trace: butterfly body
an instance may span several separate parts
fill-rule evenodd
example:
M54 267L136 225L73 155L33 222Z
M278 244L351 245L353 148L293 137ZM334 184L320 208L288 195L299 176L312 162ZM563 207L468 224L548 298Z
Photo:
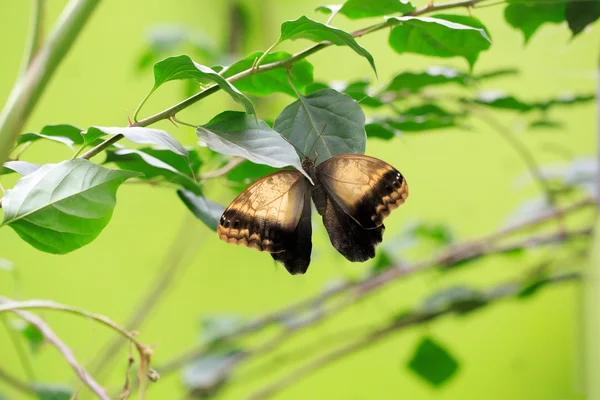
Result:
M309 266L312 247L311 237L312 233L310 198L315 205L317 212L321 215L332 245L349 260L356 262L365 261L375 256L375 247L381 243L384 229L383 220L394 209L403 203L408 195L408 187L403 176L392 166L376 158L357 154L342 154L334 156L318 165L310 158L303 159L302 166L313 182L312 185L299 171L293 170L278 171L257 181L237 197L223 213L217 229L219 237L226 242L243 245L271 253L272 257L283 264L291 274L304 274Z

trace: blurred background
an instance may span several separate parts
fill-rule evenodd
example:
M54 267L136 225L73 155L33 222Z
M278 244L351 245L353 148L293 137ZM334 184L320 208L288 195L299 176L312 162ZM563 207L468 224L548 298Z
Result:
M378 267L426 260L447 245L478 238L541 211L540 190L520 155L489 124L476 120L438 130L400 134L393 141L369 138L366 153L391 163L405 175L410 187L410 199L386 220L386 232L376 260L353 265L332 249L321 222L313 224L313 260L306 276L291 276L268 255L222 242L186 209L172 189L127 183L120 188L113 219L97 240L76 252L61 256L42 253L27 245L9 228L0 229L0 256L15 265L13 274L0 270L0 293L18 299L50 299L102 314L125 325L144 303L153 305L136 324L140 340L154 347L153 365L158 369L210 339L210 335L318 295L328 288L363 277ZM283 399L328 398L351 399L382 398L433 399L584 399L583 289L577 281L548 286L533 295L501 300L466 315L448 315L401 330L318 369L276 395ZM187 54L204 65L227 64L254 51L264 51L277 39L281 22L305 15L324 22L327 17L312 11L321 4L318 0L293 1L255 0L239 1L176 0L169 2L103 0L47 89L25 130L38 132L47 124L122 126L153 83L151 64L169 55ZM179 399L216 392L217 398L240 399L286 376L304 363L355 340L448 287L486 291L502 283L525 279L542 260L563 260L560 266L574 272L586 264L586 239L569 245L491 256L448 271L432 268L397 281L319 323L301 329L282 344L250 357L225 376L215 377L209 364L222 362L218 357L188 360L188 366L167 371L147 392L148 399ZM477 90L503 90L532 103L566 94L594 94L599 35L596 25L573 39L565 24L544 24L525 45L522 33L506 24L502 6L471 10L490 30L493 45L480 56L472 72L480 74L501 69L516 69L519 73L481 82ZM530 128L535 118L509 110L492 111L495 119L508 128L531 153L547 177L590 172L596 150L594 100L569 107L550 108L543 117L562 125L543 124ZM460 58L438 59L392 52L387 43L387 32L381 31L358 40L376 58L378 80L367 63L343 47L330 48L308 58L315 68L315 82L369 80L374 90L384 86L397 73L442 65L468 72L468 64ZM108 355L114 356L96 378L113 393L118 393L124 382L128 350L124 345L114 354L105 347L115 334L91 321L49 310L40 314L90 369ZM31 361L31 370L23 366L9 330L16 323L9 317L0 333L0 367L22 380L80 388L72 371L52 347L42 345L32 351L26 341L21 344ZM18 73L28 27L30 3L0 0L0 35L1 39L0 100L4 102ZM240 108L224 94L220 93L184 111L179 118L199 125L224 110ZM174 105L195 88L181 81L162 86L144 107L142 117ZM61 144L40 142L27 150L27 161L42 163L70 158L72 154ZM258 117L271 122L294 98L281 93L257 100ZM225 178L208 183L204 192L213 200L227 205L242 188ZM233 354L257 343L269 343L273 327L224 347L219 354ZM154 126L166 130L187 146L197 146L194 129L162 122ZM161 47L159 39L176 30L193 32L193 43ZM371 21L351 21L339 16L334 25L349 31L369 25ZM0 393L9 400L28 397L0 379ZM48 2L48 27L54 22L67 1ZM308 47L308 41L284 42L278 49L293 52ZM13 187L16 178L10 175L0 180L5 188ZM582 213L574 226L591 221L591 213ZM431 375L424 369L442 366L444 371ZM84 389L79 398L93 398ZM586 194L576 190L571 200ZM365 107L367 118L375 112ZM465 9L451 11L465 16Z

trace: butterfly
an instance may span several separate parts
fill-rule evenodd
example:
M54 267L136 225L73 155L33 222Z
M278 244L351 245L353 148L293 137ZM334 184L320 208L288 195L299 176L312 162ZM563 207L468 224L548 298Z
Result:
M273 259L283 264L292 275L305 273L309 267L312 248L311 198L322 219L333 247L347 259L354 262L362 262L375 257L375 248L382 240L384 229L383 220L390 212L404 203L408 195L407 182L399 171L382 160L361 154L338 154L317 165L313 159L304 156L301 166L311 179L314 185L298 170L284 170L275 172L260 179L238 195L224 211L218 223L217 232L220 239L226 242L245 246L270 253Z

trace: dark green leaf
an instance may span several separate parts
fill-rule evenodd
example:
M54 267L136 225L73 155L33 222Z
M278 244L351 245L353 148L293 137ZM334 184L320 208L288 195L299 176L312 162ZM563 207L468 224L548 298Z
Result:
M100 137L104 134L109 135L116 135L121 134L127 139L132 142L140 144L152 144L167 149L183 156L187 156L187 151L179 142L164 131L155 129L140 127L91 127L83 134L87 135L91 135L94 137Z
M10 174L11 172L15 172L23 176L27 175L35 171L42 166L39 164L33 164L28 162L22 161L8 161L3 164L4 168L0 171L0 175Z
M58 142L66 145L72 149L74 144L83 145L83 140L80 129L71 125L66 125L48 125L43 128L40 133L25 133L19 136L17 144L36 141L40 139L46 139Z
M73 392L71 388L61 385L54 385L42 383L31 383L30 386L33 390L38 400L69 400L73 397Z
M20 330L23 337L28 343L31 349L34 353L38 351L40 347L45 341L44 335L42 333L37 327L27 322Z
M256 180L276 171L276 169L267 165L261 164L256 164L249 161L245 160L227 174L227 180L232 183L236 184L235 190L239 192L244 189Z
M431 240L438 243L440 245L448 245L452 244L455 240L454 235L449 227L445 225L441 224L437 224L427 223L422 222L417 224L410 229L410 234L418 238L422 238Z
M531 296L537 293L539 289L543 288L548 283L547 274L541 273L523 282L519 291L517 295L518 298L526 298Z
M7 190L3 199L4 219L1 226L7 225L13 228L23 240L40 250L56 254L64 254L77 249L93 241L109 222L116 202L116 190L128 178L138 175L133 172L110 170L83 159L74 159L55 164L46 164L34 172L20 179L12 190Z
M365 127L366 133L369 138L380 138L385 140L389 140L393 138L401 135L401 131L391 126L387 122L384 118L383 120L374 120L366 124Z
M322 89L328 89L329 87L328 85L322 82L315 82L311 84L306 86L304 90L304 93L308 95Z
M412 132L450 127L456 125L456 118L460 115L451 113L433 104L428 104L421 106L413 107L400 112L397 117L390 118L386 120L387 124L395 129L402 131L408 131Z
M300 160L293 147L281 137L279 133L272 129L263 121L258 121L241 112L225 111L212 119L208 124L198 127L196 131L198 138L207 143L210 149L221 154L237 156L241 156L255 163L264 164L279 168L287 166L293 166L307 176L301 166Z
M415 10L415 7L407 0L347 0L338 12L351 19L356 19L381 16L389 15L398 13L405 14ZM330 13L335 11L335 6L323 6L316 9L319 11Z
M113 162L120 168L126 170L139 172L143 174L142 179L150 180L159 177L163 177L169 182L179 185L197 194L202 194L194 178L201 163L195 151L190 152L190 159L191 163L188 163L188 159L184 157L167 150L163 150L144 148L139 150L133 149L121 149L114 151L108 151L105 163Z
M433 17L390 17L389 21L399 21L401 25L394 27L391 32L389 38L390 46L397 52L401 54L406 52L444 58L458 56L465 58L472 68L480 52L489 48L491 41L485 27L477 18L465 16L440 14Z
M455 375L458 369L459 365L458 361L442 346L429 337L425 337L420 342L408 366L415 374L423 379L432 386L439 387Z
M378 250L373 264L372 271L376 273L380 273L381 272L389 269L395 266L396 262L394 258L386 251L383 249Z
M183 55L175 57L171 57L157 63L154 67L155 84L152 90L156 90L160 86L168 81L188 79L195 80L201 83L208 81L214 82L237 102L243 106L247 113L255 115L255 111L254 106L251 101L234 86L211 68L198 64L193 61L188 56Z
M565 17L565 2L557 0L553 1L530 0L528 1L509 4L505 9L504 14L505 20L513 27L520 30L524 36L524 41L526 44L538 28L545 23L560 23L564 21Z
M214 231L216 231L219 219L225 208L225 207L220 204L211 201L202 196L199 196L192 192L181 189L180 188L177 192L179 197L191 212L207 226Z
M365 117L363 112L358 103L349 96L338 92L332 89L323 89L306 96L302 96L296 101L285 108L277 118L273 128L287 138L307 156L312 157L311 149L313 148L318 155L317 164L337 154L350 153L363 154L366 146ZM321 137L316 140L322 131Z
M521 101L512 96L500 91L486 91L484 92L480 92L474 100L475 103L501 109L514 110L522 112L531 111L534 107L533 105Z
M486 304L486 302L481 292L466 286L454 286L456 287L446 288L441 290L428 297L423 304L423 308L429 312L435 312L447 310L451 310L459 314L465 314L475 310Z
M296 96L295 92L288 82L287 76L288 72L283 68L278 68L258 74L255 74L239 80L235 84L239 90L253 95L263 96L278 92ZM313 66L307 60L303 59L295 63L290 69L290 78L296 88L301 90L313 81ZM222 74L226 78L230 77L251 68L253 64L263 53L261 52L255 52L228 67ZM291 54L284 52L269 53L263 60L262 65L283 60L289 58Z
M428 86L452 83L456 83L462 86L466 86L471 84L473 80L469 75L461 72L453 68L440 66L430 66L426 71L418 73L414 72L404 72L399 74L394 77L387 87L385 91L399 91L403 90L416 91Z
M286 40L307 39L317 43L324 41L328 41L338 46L348 46L358 54L366 58L376 74L376 69L372 55L368 51L358 44L352 35L342 30L310 19L305 16L303 16L295 20L284 22L281 26L281 34L277 44Z
M370 82L366 81L356 81L348 84L342 89L340 87L340 91L347 94L355 100L359 102L362 106L366 106L376 108L383 106L385 104L377 98L371 96L371 93L375 91L370 87Z
M596 21L600 16L600 0L594 0L590 1L572 1L567 3L565 11L565 17L568 23L569 27L573 34L575 36L582 32L588 25Z

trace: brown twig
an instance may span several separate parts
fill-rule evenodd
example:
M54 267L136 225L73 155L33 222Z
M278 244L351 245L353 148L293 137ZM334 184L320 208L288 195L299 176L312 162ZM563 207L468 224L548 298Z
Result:
M287 323L280 336L275 337L274 342L279 343L302 329L324 320L371 294L377 289L407 276L430 268L445 267L486 255L503 253L589 235L592 231L588 228L567 232L562 232L539 236L528 237L505 245L496 245L496 241L523 230L540 225L557 217L569 214L594 204L591 199L587 199L560 210L555 210L500 230L494 234L450 248L431 258L421 262L389 269L377 275L367 277L357 282L344 282L313 297L287 307L251 322L230 333L219 337L219 341L227 341L249 335L273 324L281 323L294 317L298 317L305 313L311 313L309 317L300 318L292 325ZM185 353L157 368L163 375L174 371L192 361L211 352L211 342ZM327 303L344 294L339 301L328 307L324 307ZM267 342L264 346L274 347Z
M53 345L61 354L64 359L72 368L86 386L102 400L110 400L110 398L103 389L88 373L79 363L71 350L51 329L41 318L29 312L22 310L23 302L18 302L6 301L0 298L0 311L12 311L28 322L36 327L42 334L47 342ZM16 303L21 303L20 306Z

